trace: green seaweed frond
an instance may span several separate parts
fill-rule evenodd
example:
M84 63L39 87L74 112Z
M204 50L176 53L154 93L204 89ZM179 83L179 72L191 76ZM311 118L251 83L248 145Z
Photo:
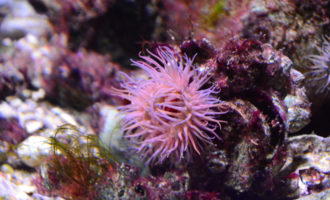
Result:
M52 185L51 190L57 195L69 197L75 199L79 198L80 195L90 194L90 191L93 191L96 184L99 179L113 168L115 162L111 153L108 149L104 148L101 144L97 135L91 135L83 136L75 126L69 125L63 125L57 129L54 136L50 138L49 142L51 146L52 154L47 164L48 178ZM62 192L64 194L58 194Z
M218 0L213 6L208 14L207 14L202 18L202 22L205 27L207 27L211 28L215 27L218 20L223 14L226 14L225 5L226 7L226 0Z

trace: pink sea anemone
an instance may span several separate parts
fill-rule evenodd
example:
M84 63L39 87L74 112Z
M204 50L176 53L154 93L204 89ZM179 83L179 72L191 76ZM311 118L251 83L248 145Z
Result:
M317 88L316 90L316 94L322 93L326 93L330 91L330 36L325 36L323 39L323 43L321 48L317 46L317 49L320 55L311 55L307 58L314 64L311 66L307 68L311 70L309 72L305 74L307 78L307 83L311 84L312 87Z
M151 56L139 56L143 59L139 61L132 61L134 65L144 70L147 74L148 79L141 79L133 78L122 72L124 79L121 85L121 89L113 89L113 94L129 101L130 103L118 108L123 112L124 116L122 123L122 131L126 138L132 141L133 145L137 152L147 159L147 163L161 163L168 158L175 160L175 162L183 160L189 161L192 157L193 153L201 154L204 146L211 143L214 138L220 138L215 131L223 121L219 120L219 115L224 113L225 106L219 99L211 94L220 92L213 86L203 90L203 87L210 77L210 70L197 70L193 64L193 60L185 56L181 56L172 49L168 47L158 47L154 53L148 52Z

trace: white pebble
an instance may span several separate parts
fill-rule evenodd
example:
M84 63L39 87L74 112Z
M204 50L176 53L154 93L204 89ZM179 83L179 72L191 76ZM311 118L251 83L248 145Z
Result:
M28 133L32 133L36 131L41 129L43 127L43 123L39 121L35 120L28 120L30 121L26 121L25 124L25 128Z
M51 146L48 139L44 137L35 135L32 135L22 142L19 146L17 150L18 155L22 160L24 163L31 167L37 167L41 165L45 160L51 152Z

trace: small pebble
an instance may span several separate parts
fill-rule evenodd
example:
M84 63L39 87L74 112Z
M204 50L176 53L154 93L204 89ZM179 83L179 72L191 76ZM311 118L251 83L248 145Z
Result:
M14 173L14 169L8 164L5 164L1 165L1 171L7 174L11 174Z
M31 167L37 167L41 165L45 160L51 152L51 147L47 138L41 136L33 135L32 135L22 142L19 146L17 150L18 155L22 160L24 163Z
M42 122L41 121L33 120L28 120L30 121L26 121L25 124L25 128L28 133L32 133L36 131L41 129L43 126Z

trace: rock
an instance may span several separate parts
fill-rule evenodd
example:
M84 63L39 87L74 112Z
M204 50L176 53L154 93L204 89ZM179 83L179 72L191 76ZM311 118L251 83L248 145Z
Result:
M310 109L310 104L306 101L306 97L305 99L298 95L297 96L291 95L287 95L284 100L284 103L288 109L287 115L287 119L289 126L289 133L293 133L297 132L307 125L310 121L311 110Z
M330 173L330 137L325 138L315 135L302 135L290 138L289 139L288 145L289 147L289 159L287 159L287 163L294 162L293 157L302 157L305 162L299 166L300 169L304 168L313 167L323 172Z
M148 174L150 169L145 165L143 161L138 154L133 153L130 148L128 141L125 139L121 130L120 122L122 118L117 108L113 106L111 106L104 104L98 104L99 110L99 114L98 114L100 118L99 123L100 131L99 136L100 140L104 146L112 152L118 160L122 162L131 163L132 165L139 166L143 169L143 173Z
M306 196L296 199L299 200L317 200L315 199L320 200L326 200L330 199L330 190L327 190L319 193L315 193L311 195Z
M285 196L289 198L314 199L328 199L325 197L330 195L326 191L330 189L330 138L325 138L314 135L301 135L299 136L291 137L287 143L288 151L288 157L282 171L288 174L281 181L282 183L280 187L281 194L287 193ZM315 193L323 193L323 195L319 195Z
M22 159L24 163L31 167L37 167L44 162L47 157L48 156L49 156L51 151L51 147L47 138L41 136L33 135L32 135L22 142L19 146L17 150L18 156Z
M25 129L26 129L28 133L32 133L42 128L43 126L42 122L35 120L30 120L26 122L25 125Z
M73 115L59 107L54 107L47 103L42 103L35 101L31 99L27 99L23 102L20 98L12 97L7 97L6 101L0 103L0 118L9 119L18 121L18 125L22 128L28 133L32 133L39 130L43 128L51 130L56 130L60 126L64 124L70 124L78 126L78 124Z
M10 9L10 13L5 17L0 26L0 37L5 38L5 37L14 38L19 38L24 36L28 34L31 34L37 37L41 37L44 36L52 30L51 26L46 16L41 15L37 14L31 5L26 1L15 0L7 2Z
M25 192L20 189L20 187L9 180L6 175L5 175L0 172L0 199L6 199L25 200L32 200L32 198L28 196Z
M14 172L14 169L12 168L13 167L8 164L3 164L2 166L1 164L0 170L3 172L7 174L10 174Z
M100 115L102 119L103 122L104 120L103 126L101 129L99 137L103 144L108 147L117 150L122 149L120 144L122 143L122 137L120 129L120 121L121 117L119 115L119 111L115 108L116 107L103 105L100 109Z

